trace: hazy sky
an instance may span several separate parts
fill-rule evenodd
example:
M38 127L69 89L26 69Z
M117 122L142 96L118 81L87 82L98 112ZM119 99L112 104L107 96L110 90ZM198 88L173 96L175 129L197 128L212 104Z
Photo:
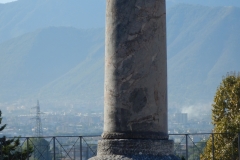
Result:
M220 3L221 4L223 3L225 5L238 6L240 5L240 1L238 0L194 0L196 1L192 0L165 0L169 3L177 3L181 2L179 3L183 2L192 3L196 4L194 3L200 4L198 3L203 4L210 5L215 4L216 6ZM0 3L5 3L14 1L18 1L16 0L0 0Z
M15 1L17 0L0 0L0 3L5 3Z
M179 3L183 3L198 4L209 6L235 6L240 7L240 1L238 0L166 0L166 1L170 8L173 4ZM14 1L18 1L16 0L0 0L0 3L6 3Z

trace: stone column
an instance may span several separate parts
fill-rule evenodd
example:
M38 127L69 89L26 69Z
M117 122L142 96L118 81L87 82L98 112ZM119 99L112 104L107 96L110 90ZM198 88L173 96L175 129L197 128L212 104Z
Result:
M122 157L126 156L130 159L137 159L142 159L139 157L151 157L148 159L161 159L166 156L172 154L173 148L173 141L168 141L167 105L167 68L166 45L166 15L165 0L106 0L107 7L106 12L105 59L104 116L104 130L102 136L103 140L99 141L98 148L98 156L92 159L125 159ZM154 158L151 156L158 156Z

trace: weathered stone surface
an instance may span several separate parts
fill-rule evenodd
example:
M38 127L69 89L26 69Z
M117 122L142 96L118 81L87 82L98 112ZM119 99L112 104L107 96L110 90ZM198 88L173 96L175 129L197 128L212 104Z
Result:
M167 75L166 52L166 21L165 0L107 0L106 20L105 73L104 127L103 138L107 139L118 138L122 139L127 138L134 139L138 138L147 139L168 139L167 107Z
M124 155L126 156L118 155L108 155L106 156L102 156L91 158L89 159L92 160L179 160L181 159L173 155L167 155L159 156L143 155Z
M130 139L103 139L98 142L98 155L146 155L169 155L173 153L173 145L174 145L172 140L156 140Z
M148 139L152 139L167 140L168 139L168 135L164 134L166 133L154 132L137 132L131 131L133 132L129 132L119 133L121 132L113 133L114 132L109 133L105 132L102 134L102 138L107 139L146 139L146 134L148 138ZM149 127L147 126L148 124L146 123L141 125L145 125L145 127Z
M173 141L168 140L167 105L167 71L166 48L166 19L165 0L106 0L107 4L106 15L106 31L105 54L105 66L104 109L104 131L102 135L103 140L99 141L98 146L97 156L90 160L180 160L173 155Z
M98 144L98 148L97 157L92 158L89 160L115 160L119 159L128 160L179 160L179 158L173 155L172 156L173 150L173 145L174 145L172 140L156 140L130 139L102 139L104 140L100 140Z

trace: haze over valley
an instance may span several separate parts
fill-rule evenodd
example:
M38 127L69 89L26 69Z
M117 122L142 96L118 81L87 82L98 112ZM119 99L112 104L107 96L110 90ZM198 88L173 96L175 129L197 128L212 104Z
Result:
M68 112L70 107L75 112L103 112L104 55L104 46L105 0L68 1L60 0L43 0L39 1L25 0L17 0L19 1L4 4L0 4L0 98L0 108L5 115L29 114L31 109L39 99L42 111L49 112L59 111ZM204 6L201 1L195 1L195 4L186 0L179 1L169 0L167 6L167 36L168 58L168 93L169 113L184 112L188 113L190 118L197 118L196 112L211 115L211 106L216 90L220 83L223 76L232 71L238 72L240 67L240 34L239 30L240 26L240 3L235 1L219 1L217 5L210 1Z

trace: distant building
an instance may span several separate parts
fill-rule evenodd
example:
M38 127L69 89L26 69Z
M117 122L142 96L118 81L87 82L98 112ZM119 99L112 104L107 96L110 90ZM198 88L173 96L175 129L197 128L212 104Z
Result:
M174 121L177 123L182 124L186 124L188 121L188 117L187 113L175 113L174 116Z

